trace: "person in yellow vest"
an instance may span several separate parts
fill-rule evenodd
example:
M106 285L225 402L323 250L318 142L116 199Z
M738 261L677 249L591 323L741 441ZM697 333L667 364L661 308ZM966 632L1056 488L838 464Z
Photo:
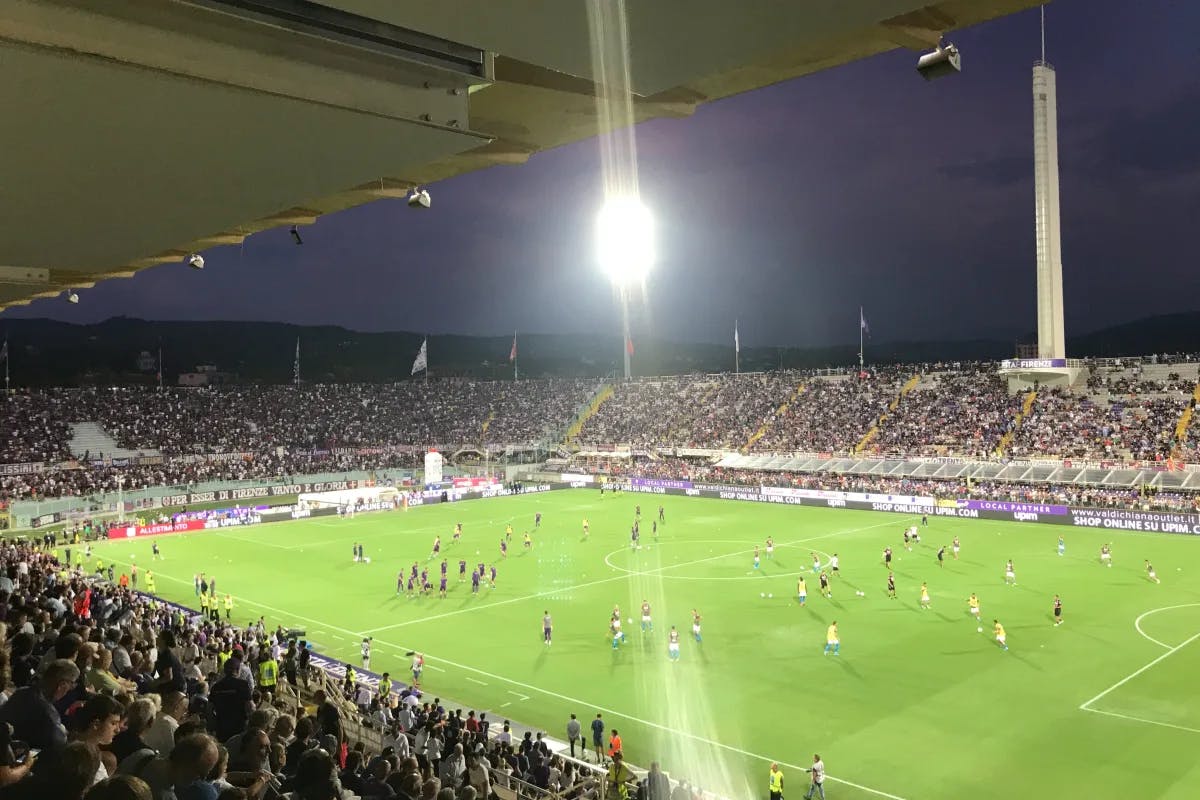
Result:
M278 679L278 665L268 649L262 652L258 666L259 676L258 684L261 692L266 695L268 700L274 695Z
M202 617L208 617L209 597L207 593L201 593L199 598L201 613Z
M783 800L783 782L784 776L777 763L772 763L770 768L769 777L769 786L770 800Z
M231 658L232 654L231 646L226 642L222 647L217 656L218 668L218 673L223 674L225 663Z
M145 577L146 588L147 592L152 593L156 591L155 577L152 571L148 570Z
M102 574L104 571L104 563L102 559L97 559L96 566L96 570L97 574Z
M224 600L224 604L226 615L226 620L230 620L232 612L233 606L233 599L231 595L227 594Z

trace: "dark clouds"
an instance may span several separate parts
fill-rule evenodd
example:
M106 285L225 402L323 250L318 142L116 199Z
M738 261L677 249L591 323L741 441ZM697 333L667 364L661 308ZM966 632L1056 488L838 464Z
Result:
M904 50L701 107L692 118L649 122L638 130L643 195L657 213L660 259L637 317L637 335L726 342L738 317L743 344L849 342L857 336L857 308L863 304L877 339L1016 335L1034 329L1031 66L1038 53L1038 16L1035 10L951 35L964 52L964 74L928 84L915 74L913 54ZM401 329L491 334L509 331L611 331L617 323L610 289L593 264L591 234L600 186L598 145L584 142L533 157L528 164L467 175L431 187L435 203L429 213L412 213L400 202L381 202L322 219L304 232L305 246L296 248L285 230L258 234L240 248L213 249L203 274L166 266L89 290L78 308L46 300L18 313L88 321L119 313L160 319L259 319L338 324L365 330ZM1155 0L1057 0L1047 8L1049 60L1057 66L1068 331L1080 331L1153 313L1192 309L1200 284L1190 236L1200 212L1200 4Z

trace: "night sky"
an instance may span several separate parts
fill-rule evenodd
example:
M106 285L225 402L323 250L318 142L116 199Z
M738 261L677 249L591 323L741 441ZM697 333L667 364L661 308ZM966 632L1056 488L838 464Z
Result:
M743 345L821 345L856 341L858 306L862 305L877 340L1012 338L1035 329L1031 66L1040 53L1037 9L950 35L963 52L963 74L927 84L914 70L915 53L902 50L700 107L692 118L649 122L637 129L643 197L657 215L659 260L634 335L728 343L737 317ZM600 184L598 144L591 140L535 156L525 165L468 174L430 187L434 208L417 214L398 201L383 201L328 217L302 229L304 247L294 246L286 229L256 234L243 245L209 250L204 272L166 265L83 292L76 308L56 298L3 314L91 322L118 315L157 319L252 319L437 333L616 332L617 316L611 290L593 262L592 228ZM1057 70L1067 336L1149 315L1200 308L1196 229L1200 223L1200 3L1190 0L1058 0L1047 7L1047 59Z

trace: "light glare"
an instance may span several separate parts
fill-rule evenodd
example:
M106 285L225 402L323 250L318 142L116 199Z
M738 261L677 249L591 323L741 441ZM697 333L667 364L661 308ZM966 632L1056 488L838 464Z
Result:
M647 207L635 195L609 197L599 212L596 229L598 262L601 268L617 286L627 286L643 282L655 260L654 233L653 219Z

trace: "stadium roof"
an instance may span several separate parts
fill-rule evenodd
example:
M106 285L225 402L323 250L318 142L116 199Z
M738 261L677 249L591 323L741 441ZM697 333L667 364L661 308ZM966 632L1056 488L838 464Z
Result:
M0 210L6 229L0 240L0 309L185 258L188 254L275 227L307 224L326 214L492 165L521 163L533 153L597 134L588 14L585 2L338 0L116 0L11 0L0 9L0 105L5 111L4 159L0 160ZM743 4L720 0L628 2L635 119L689 115L699 104L900 47L926 49L945 32L1037 5L1036 0L820 0Z

